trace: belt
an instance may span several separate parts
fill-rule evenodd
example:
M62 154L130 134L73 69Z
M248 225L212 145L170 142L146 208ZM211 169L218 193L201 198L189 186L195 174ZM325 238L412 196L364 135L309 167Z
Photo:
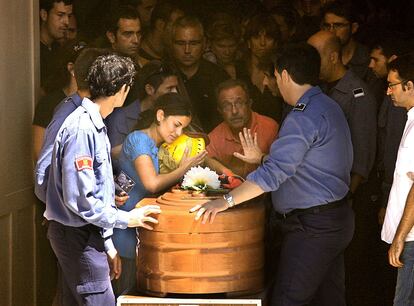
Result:
M289 212L283 214L276 212L276 214L277 218L281 219L285 219L289 217L294 215L311 214L316 214L321 212L327 210L338 207L342 205L347 202L345 197L342 199L337 201L319 205L303 209L295 209Z

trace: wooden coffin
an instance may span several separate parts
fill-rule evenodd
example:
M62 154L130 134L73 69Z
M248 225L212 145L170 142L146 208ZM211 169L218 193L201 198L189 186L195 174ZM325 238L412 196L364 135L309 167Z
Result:
M153 231L140 230L140 245L137 262L137 277L138 289L149 294L162 296L168 293L200 294L217 293L235 293L246 294L260 291L263 287L264 249L263 241L264 235L265 210L260 198L218 214L213 224L203 224L199 221L194 220L195 214L189 213L189 209L195 205L209 201L208 197L194 197L188 192L168 192L153 201L146 199L145 202L160 205L162 212L158 217L159 224L155 226Z

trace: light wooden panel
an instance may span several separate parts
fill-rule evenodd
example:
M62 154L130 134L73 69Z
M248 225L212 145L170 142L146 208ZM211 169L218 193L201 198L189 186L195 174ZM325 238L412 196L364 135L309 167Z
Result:
M27 306L36 305L36 248L34 219L35 215L35 200L33 194L31 151L31 122L32 118L39 72L38 29L38 5L37 0L15 0L11 1L0 1L0 136L0 241L2 245L0 249L0 304L6 306Z
M11 248L5 247L0 247L0 260L1 258L0 267L0 291L1 303L5 303L5 305L11 305L11 278L12 280L11 267L12 260L11 253ZM0 218L0 242L5 246L9 246L12 244L11 233L11 216L4 216Z

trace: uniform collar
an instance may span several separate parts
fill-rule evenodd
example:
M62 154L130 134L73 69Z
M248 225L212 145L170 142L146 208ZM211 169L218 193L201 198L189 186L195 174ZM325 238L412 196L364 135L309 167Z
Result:
M314 86L304 93L299 99L295 105L295 107L301 105L301 104L306 106L309 102L311 98L312 97L316 95L321 94L322 92L319 86Z
M353 81L356 77L354 73L349 69L348 69L344 76L341 78L334 88L334 89L339 91L343 93L346 93L353 89L354 81Z
M82 107L88 112L93 123L98 130L99 130L105 127L102 117L99 111L99 106L87 98L85 97L82 101Z

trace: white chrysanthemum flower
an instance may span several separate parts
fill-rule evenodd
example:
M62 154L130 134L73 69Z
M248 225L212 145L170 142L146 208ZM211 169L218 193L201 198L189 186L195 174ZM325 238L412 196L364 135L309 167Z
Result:
M205 168L198 166L196 167L192 167L184 176L182 187L186 189L204 190L208 188L211 189L220 189L220 183L218 174L207 167Z

